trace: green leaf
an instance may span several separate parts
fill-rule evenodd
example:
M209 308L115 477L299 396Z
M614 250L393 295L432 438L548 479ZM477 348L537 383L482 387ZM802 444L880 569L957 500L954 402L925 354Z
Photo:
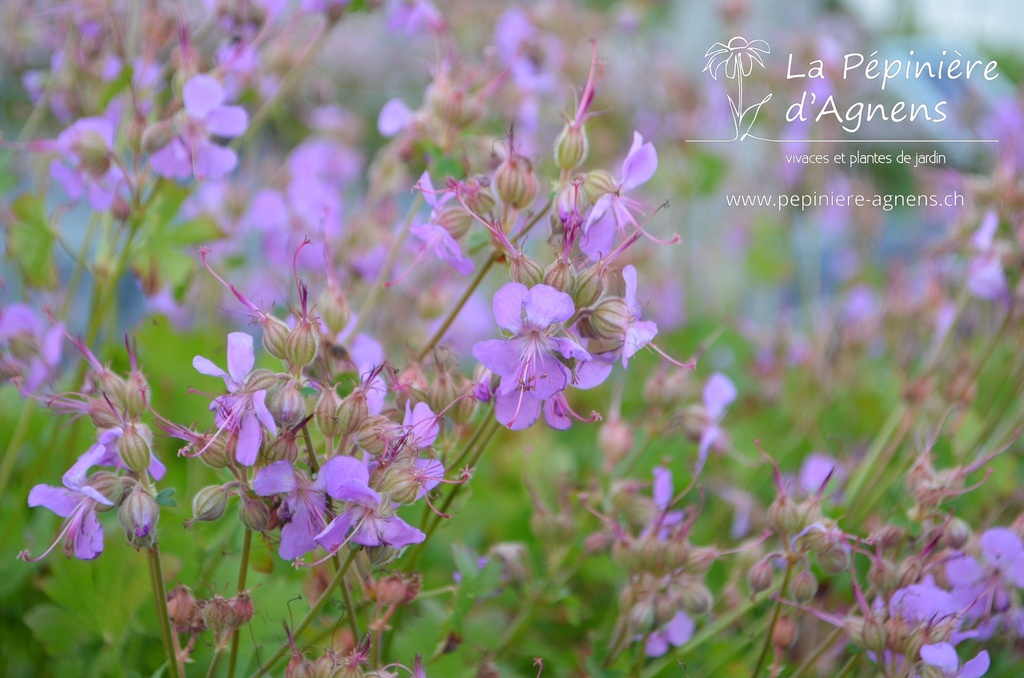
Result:
M7 247L10 256L16 260L28 285L46 289L55 289L59 281L52 254L54 235L41 199L31 194L24 194L14 201L10 208L14 218L8 233Z
M56 605L45 603L31 608L25 615L24 619L25 623L31 630L36 639L45 646L50 654L56 654L70 651L93 638L88 627L74 614Z
M487 231L475 230L466 235L467 250L469 254L474 254L480 251L490 244L490 235Z
M127 90L131 83L133 75L133 69L127 66L122 68L116 78L108 83L104 89L100 97L99 108L104 108L119 94Z
M173 497L176 488L170 487L162 490L156 496L155 500L158 505L166 507L176 507L176 503Z

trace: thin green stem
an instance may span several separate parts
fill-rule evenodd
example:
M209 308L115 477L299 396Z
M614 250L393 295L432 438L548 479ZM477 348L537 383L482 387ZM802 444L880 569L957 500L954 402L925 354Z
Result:
M530 219L519 232L516 236L512 244L519 244L519 243L550 209L553 204L553 198L549 198L546 202Z
M342 581L340 586L345 607L346 620L355 643L357 642L360 636L355 613L355 609L348 585L345 581ZM341 563L338 554L335 554L333 561L335 565L336 571L341 568Z
M841 627L833 630L825 640L809 658L803 662L799 668L794 672L790 678L799 678L809 671L832 645L841 637L845 630Z
M301 428L306 449L309 461L310 468L314 474L319 473L319 465L312 440L310 432L309 433L308 423L304 423Z
M499 255L494 252L481 267L462 294L449 311L442 323L431 337L421 349L417 356L417 361L422 361L444 336L464 306L475 291L491 268L497 262Z
M371 287L357 315L355 325L348 336L355 337L364 326L371 312L376 306L381 294L385 288L387 277L391 275L391 271L398 256L409 234L412 222L422 202L422 194L417 194L410 205L403 223L402 229L393 242L386 259Z
M317 600L296 627L292 635L292 639L298 639L314 620L341 582L354 560L358 550L352 549L346 559ZM286 642L280 646L277 650L251 678L258 678L267 674L274 666L291 648L290 643Z
M236 594L245 590L252 542L252 531L246 527L243 543L236 590ZM240 640L239 628L234 628L232 634L228 673L229 678L233 678L236 670Z
M31 419L33 407L30 402L25 402L3 457L0 461L0 496L5 496L6 489L21 447L25 440Z
M752 678L756 678L764 664L772 644L772 639L773 633L781 613L782 601L786 593L792 574L794 567L794 563L791 558L787 563L778 599L775 606L771 621L767 629L762 649L754 668L751 674Z
M180 657L175 650L172 638L173 630L170 623L163 577L159 546L155 543L148 551L152 588L161 636L168 662L169 671L172 678L184 678L184 672L180 662Z
M845 678L853 673L854 670L859 663L863 656L861 653L850 658L841 670L839 674L837 674L836 678Z
M215 650L214 654L207 671L206 676L208 678L213 678L216 674L216 669L223 654L223 648L218 646Z

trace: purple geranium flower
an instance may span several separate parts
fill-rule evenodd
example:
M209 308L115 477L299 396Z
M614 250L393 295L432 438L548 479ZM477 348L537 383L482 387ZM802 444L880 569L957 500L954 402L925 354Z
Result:
M440 207L455 195L450 192L446 192L439 198L431 183L428 173L424 172L417 185L432 211L427 223L411 225L410 231L414 236L424 243L417 257L430 250L439 258L447 263L461 275L467 275L474 270L474 262L462 252L456 240L441 226L437 222Z
M211 135L222 137L236 137L244 132L248 124L248 116L243 107L223 105L225 94L222 85L211 76L200 74L192 77L183 87L182 96L185 109L177 123L178 134L166 145L151 156L150 163L155 172L165 177L179 179L198 178L219 179L234 169L237 163L237 156L233 150L215 144L210 140Z
M382 497L368 486L369 472L363 463L351 457L335 457L327 462L321 470L321 478L327 473L326 492L336 499L349 502L349 507L314 538L329 552L335 552L348 541L365 546L387 545L397 548L424 541L426 534L402 521L395 513L392 503L386 496Z
M30 507L44 506L66 520L53 544L42 555L32 559L26 551L18 555L22 559L35 562L49 554L58 543L65 542L65 553L82 560L95 559L103 551L103 529L96 516L97 506L113 506L114 502L106 498L96 489L88 485L86 474L89 468L96 465L104 450L95 446L80 457L62 478L63 488L42 484L34 486L29 494L28 503Z
M628 359L645 346L651 342L658 332L658 328L654 322L641 320L641 308L636 299L637 287L637 274L634 266L628 265L623 270L623 276L625 283L625 295L623 299L629 312L629 319L627 325L624 329L625 335L621 356L623 368L628 367Z
M541 283L528 290L524 285L512 282L505 285L494 295L493 312L499 326L513 335L510 339L481 341L474 345L473 356L487 368L502 378L496 392L499 399L516 394L519 402L528 396L538 400L544 400L563 390L569 384L570 372L561 359L590 360L590 355L573 339L565 335L557 336L558 325L572 317L576 311L569 295ZM514 417L504 423L510 427L515 421Z
M710 377L703 390L703 400L707 415L707 419L704 424L699 443L697 464L695 472L699 473L706 461L708 453L712 445L721 438L724 434L719 425L729 404L735 400L737 393L735 386L729 378L720 373L715 373Z
M657 170L658 163L657 152L651 142L645 142L639 132L634 131L633 143L622 165L620 177L614 185L614 189L600 196L596 201L584 224L585 235L581 242L581 249L594 260L610 253L616 229L623 232L627 224L638 224L631 211L640 211L644 206L637 201L626 197L625 193L647 182Z
M0 310L0 345L5 346L7 355L0 358L0 371L8 375L15 374L23 378L23 387L25 391L32 392L53 376L59 366L62 350L62 327L57 323L47 331L40 317L29 306L21 304L12 304Z
M41 150L51 150L60 154L60 158L53 161L50 166L50 174L62 187L70 199L77 200L85 195L94 211L106 211L113 203L118 186L125 178L120 166L113 162L114 126L108 119L97 117L81 118L66 129L52 142L39 142L34 145Z
M288 461L282 460L269 465L258 472L253 482L253 489L258 495L267 496L280 494L287 495L278 510L278 516L282 523L279 553L284 560L291 560L299 558L317 547L316 536L325 526L326 501L325 497L326 479L331 474L326 463L317 478L311 481L303 471L296 471Z
M979 678L987 672L990 665L990 660L988 652L983 650L976 656L961 667L955 648L949 643L927 644L922 646L920 652L921 659L928 665L938 668L945 678Z
M645 647L646 655L650 657L656 657L664 655L671 647L680 647L691 639L695 630L695 622L683 612L678 612L664 627L655 631L649 635Z
M971 240L976 254L969 264L967 279L968 290L976 297L988 300L1008 299L1008 285L999 254L994 245L994 238L999 225L998 215L993 211L989 211Z
M392 4L387 21L388 28L394 32L401 32L408 36L414 35L425 27L434 32L441 32L445 27L445 23L441 14L434 4L428 0L396 0Z
M1010 606L1010 591L1014 588L1024 588L1024 544L1019 536L1009 528L997 527L984 531L979 540L980 551L984 562L980 563L971 556L961 553L950 559L946 565L946 573L952 588L952 596L969 617L980 618L991 612L1002 612Z
M251 466L255 463L262 441L262 426L267 428L273 436L277 435L276 424L265 403L266 389L251 391L246 390L246 379L254 365L253 338L247 334L235 332L228 335L228 347L227 351L228 373L203 356L196 356L193 360L193 367L204 375L222 377L230 394L214 398L210 408L216 410L216 423L221 430L230 431L238 435L236 454L238 462L246 466Z

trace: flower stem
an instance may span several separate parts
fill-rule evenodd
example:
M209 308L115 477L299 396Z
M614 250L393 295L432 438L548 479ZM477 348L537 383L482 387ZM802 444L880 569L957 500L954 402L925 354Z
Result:
M790 678L799 678L812 669L815 664L828 649L831 648L844 632L844 629L840 627L833 630L825 640L824 642L820 644L814 654L802 663L800 667L794 672Z
M27 403L22 409L0 465L0 496L6 496L6 488L18 455L19 449L24 442L28 430L33 408Z
M751 674L752 678L756 678L760 671L767 657L771 646L774 629L780 616L782 604L782 600L786 593L792 574L794 567L794 563L792 559L788 559L787 565L777 601L774 610L771 621L767 629L763 646L754 669Z
M444 336L464 306L480 284L490 269L498 260L498 253L493 253L481 267L462 294L449 311L443 322L427 342L421 349L417 356L417 361L422 361Z
M162 567L158 543L154 544L148 551L150 566L150 573L153 593L161 636L168 662L169 673L172 678L184 678L184 672L180 662L180 657L174 648L172 639L173 629L171 628L167 605L166 594L163 579Z
M236 594L245 590L252 540L252 531L246 527L243 542L237 585L236 588ZM233 678L236 670L240 640L239 628L234 628L232 631L231 647L229 661L228 674L229 678Z
M296 639L306 630L322 609L335 590L341 582L354 560L358 550L353 549L317 600L296 627L291 637ZM288 652L291 647L290 643L286 642L280 646L277 650L253 676L255 678L266 675L281 658Z

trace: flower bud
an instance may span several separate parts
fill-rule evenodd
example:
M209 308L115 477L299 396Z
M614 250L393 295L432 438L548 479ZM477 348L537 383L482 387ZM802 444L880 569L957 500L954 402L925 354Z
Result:
M545 271L539 261L527 255L521 253L509 260L509 275L512 280L530 288L542 282L545 276Z
M151 435L148 428L143 424L127 425L117 443L117 449L122 461L128 469L137 473L145 473L149 467L152 457L150 441Z
M611 556L612 560L629 573L634 573L641 569L639 564L637 551L633 547L632 542L624 540L618 540L613 543L611 551Z
M768 508L768 517L769 523L775 532L782 535L794 535L799 533L806 525L799 506L787 495L781 493Z
M317 303L317 308L321 320L331 335L336 335L346 327L351 317L351 311L346 297L340 289L333 285L329 285L322 291Z
M240 627L248 623L253 616L254 610L248 591L242 591L228 601L234 612L236 618L234 628Z
M866 649L880 654L885 649L886 643L886 631L882 623L873 617L869 617L864 620L860 638L865 648Z
M818 588L818 584L817 580L811 572L807 570L803 570L794 575L790 583L790 590L795 599L799 602L805 603L810 601L816 593Z
M679 610L674 600L668 596L658 596L655 600L655 625L658 629L663 626L673 619Z
M384 453L391 438L391 433L397 429L397 425L382 415L371 415L365 417L359 427L357 437L358 446L374 456L379 456Z
M706 573L719 555L718 550L712 547L697 547L690 550L689 557L686 564L686 572L690 574L702 575Z
M285 357L290 364L296 366L306 366L313 362L316 356L319 343L319 324L306 320L300 320L287 336L285 347Z
M533 512L530 521L531 529L539 541L548 546L559 546L570 542L576 531L576 526L571 516L563 512L553 513L547 510L538 509Z
M838 574L848 570L851 563L851 558L848 548L841 544L835 544L821 551L817 552L817 559L820 566L823 571L828 574Z
M752 594L756 594L766 590L771 586L774 580L774 569L768 559L763 559L752 566L748 572L747 581Z
M434 218L434 223L444 228L453 239L458 240L464 236L472 226L473 220L473 216L464 208L460 205L451 205L443 208Z
M136 418L141 416L146 410L146 400L145 396L149 389L148 384L143 374L136 370L130 372L125 388L125 395L124 400L125 412L128 418Z
M87 401L87 413L92 424L99 429L107 429L121 426L122 422L116 413L104 399L100 398L89 398Z
M262 342L265 349L273 356L281 360L285 360L287 355L286 347L288 338L291 331L287 324L274 316L268 314L264 314L261 319L261 324L263 328Z
M110 213L116 221L123 223L127 221L132 216L132 209L130 204L121 196L117 194L114 198L110 208Z
M120 502L127 488L120 477L110 472L104 471L99 471L90 476L88 480L88 485L114 504L112 505L105 505L97 503L96 510L100 512L111 510Z
M221 485L212 485L203 488L197 492L193 499L193 521L200 522L210 522L218 520L224 513L227 505L228 493Z
M257 368L250 373L245 382L246 389L250 391L269 390L275 387L281 381L290 378L289 375L283 373L279 375L265 368Z
M221 435L213 439L197 445L197 450L204 450L199 456L200 460L205 464L212 468L217 469L226 468L232 465L235 459L235 451L237 443L237 436L233 435L227 436Z
M596 201L601 195L618 192L618 188L614 179L610 173L603 169L599 169L588 172L584 178L584 191L591 202Z
M262 450L262 456L267 464L283 460L293 462L297 459L299 454L296 433L290 429L285 428L267 445Z
M176 132L174 123L170 120L163 120L155 123L149 126L143 131L141 139L141 148L146 154L151 154L165 147L174 137Z
M619 418L614 416L601 424L597 436L597 445L603 456L607 465L613 466L626 457L632 450L634 446L633 429Z
M899 587L899 580L896 568L892 563L885 559L881 558L875 558L870 565L867 576L870 583L884 596L893 592Z
M216 595L209 600L203 610L203 618L207 628L215 634L219 636L233 629L237 621L237 614L234 608L229 601L218 595Z
M651 632L656 628L655 624L656 618L655 607L653 601L649 599L644 599L634 604L627 612L626 623L629 630L635 635L645 635Z
M280 426L289 427L296 425L305 415L305 400L300 391L299 383L293 379L288 379L269 390L266 397L266 407Z
M543 283L558 290L568 293L574 289L576 278L576 273L571 261L564 259L556 259L547 268L544 274Z
M597 304L588 315L587 331L583 333L587 338L620 341L624 339L626 329L632 319L632 315L623 299L617 298L606 298Z
M137 484L131 493L129 493L122 503L118 513L119 522L125 531L128 542L137 549L151 546L156 543L156 526L159 516L159 507L151 494L141 484Z
M341 431L341 435L346 435L361 428L369 415L366 393L362 388L358 388L340 401L339 405L335 412L335 417L337 424L337 428Z
M575 126L567 123L555 141L554 154L556 164L562 171L570 171L580 165L585 159L588 153L588 140L584 125Z
M264 532L268 526L270 518L270 509L262 500L256 499L246 496L242 496L242 500L239 507L239 518L244 527L254 532Z
M681 607L689 614L697 616L707 614L711 609L713 605L713 597L710 591L704 584L694 581L687 581L679 590L679 596Z
M180 584L171 590L166 595L168 615L176 631L180 633L189 632L193 617L199 610L196 600L187 586Z
M506 204L517 209L528 207L532 202L538 191L538 185L530 163L527 159L512 152L500 165L495 172L494 185L500 199Z
M675 571L686 567L690 561L692 548L687 540L681 538L677 538L665 543L664 554L666 569L670 571Z
M81 167L88 174L95 178L103 177L111 167L111 151L100 134L94 131L87 131L80 134L72 144L71 149L72 153L78 157Z
M314 409L314 421L319 431L326 437L333 437L343 435L345 431L339 424L337 413L342 400L333 387L327 385L321 391Z
M962 550L972 536L972 528L962 519L954 517L948 522L943 531L942 536L942 542L944 546L956 550Z
M394 502L400 504L409 504L414 502L423 486L419 478L419 470L410 463L399 462L388 465L381 473L377 482L371 479L371 486L385 494Z
M464 183L465 199L466 206L476 214L481 215L485 215L491 212L494 208L496 203L494 194L490 187L490 180L486 176L478 175L467 178Z
M798 628L795 622L791 617L784 616L777 619L772 632L771 640L773 645L782 649L789 648L796 640L798 636Z
M574 288L571 295L576 308L587 308L596 302L604 292L606 287L604 272L599 264L589 266L577 274Z

